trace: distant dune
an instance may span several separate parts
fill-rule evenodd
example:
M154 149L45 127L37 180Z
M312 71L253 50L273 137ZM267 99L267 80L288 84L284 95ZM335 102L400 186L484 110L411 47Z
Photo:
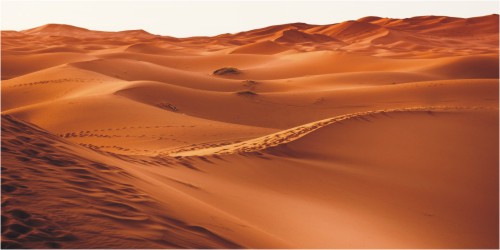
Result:
M399 19L371 16L330 25L285 24L211 37L174 38L136 30L114 32L96 31L64 24L49 24L22 31L2 31L2 248L499 248L499 242L499 143L499 19L498 14L471 18L428 16Z

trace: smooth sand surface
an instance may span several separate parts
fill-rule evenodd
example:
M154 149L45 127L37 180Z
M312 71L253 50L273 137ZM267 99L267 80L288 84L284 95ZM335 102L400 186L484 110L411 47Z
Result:
M111 32L94 31L68 25L50 24L23 31L2 31L2 247L9 248L479 248L499 248L499 146L498 95L499 91L498 14L467 19L436 16L428 16L399 19L368 17L330 25L286 24L212 37L177 38L150 34L142 30Z

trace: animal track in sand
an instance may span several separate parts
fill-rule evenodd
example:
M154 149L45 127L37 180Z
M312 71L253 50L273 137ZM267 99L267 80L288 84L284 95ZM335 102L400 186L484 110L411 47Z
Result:
M73 82L83 83L84 82L94 82L103 83L103 81L98 79L93 79L73 78L61 78L63 79L46 80L31 82L15 84L10 86L6 86L7 88L22 87L32 86L37 85L52 84L56 83Z
M134 129L146 129L150 130L151 129L174 128L195 128L195 125L153 125L149 126L134 126L114 128L105 128L97 129L82 131L70 131L63 133L57 135L64 138L79 137L104 137L108 138L115 137L146 137L146 135L133 136L131 135L114 135L110 134L96 133L97 132L107 132L127 130ZM159 137L152 137L155 138L161 138Z

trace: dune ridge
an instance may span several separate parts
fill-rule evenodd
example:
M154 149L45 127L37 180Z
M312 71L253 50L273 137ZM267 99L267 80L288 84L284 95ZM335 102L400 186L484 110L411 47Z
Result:
M439 111L474 110L482 109L482 107L461 107L432 106L428 107L416 107L392 109L368 111L362 112L352 113L322 120L299 126L261 137L223 146L212 146L205 148L182 148L173 152L163 153L159 155L163 155L176 157L195 156L218 155L229 154L246 153L264 150L294 141L312 132L328 125L350 119L363 119L363 117L378 114L382 114L398 112L434 112Z

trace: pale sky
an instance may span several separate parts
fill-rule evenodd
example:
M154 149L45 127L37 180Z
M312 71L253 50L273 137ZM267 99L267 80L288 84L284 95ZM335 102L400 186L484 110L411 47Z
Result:
M453 1L449 0L441 1L412 1L408 0L396 1L377 1L373 0L359 1L108 1L41 1L1 0L1 30L23 30L43 25L49 23L57 23L68 24L95 30L112 31L142 29L154 34L182 37L195 36L211 36L224 33L232 33L279 24L297 22L303 22L313 24L329 24L356 19L366 16L376 16L398 18L403 18L422 15L441 15L461 17L471 17L499 13L499 0L469 1Z

